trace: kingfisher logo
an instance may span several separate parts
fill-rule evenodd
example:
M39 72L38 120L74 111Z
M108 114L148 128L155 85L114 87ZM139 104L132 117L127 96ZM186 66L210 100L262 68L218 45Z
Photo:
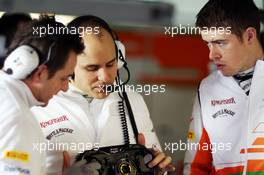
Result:
M62 115L64 116L61 116L57 118L52 119L44 122L40 122L41 129L42 128L46 128L48 126L58 123L65 121L68 121L69 120L66 115Z
M234 116L235 114L236 113L231 110L227 109L222 109L218 111L214 114L213 115L212 117L215 119L215 118L219 117Z
M232 104L236 104L234 97L232 97L232 98L220 100L211 100L211 105L214 106L221 105Z

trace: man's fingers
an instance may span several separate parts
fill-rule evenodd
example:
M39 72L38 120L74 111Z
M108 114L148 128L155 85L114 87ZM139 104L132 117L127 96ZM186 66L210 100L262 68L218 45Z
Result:
M145 146L145 138L143 134L141 133L139 133L138 137L137 140L138 138L138 143L141 145Z
M161 169L161 173L159 174L164 174L166 172L173 172L177 169L171 164L167 166L165 167L167 168Z
M158 155L155 155L155 158L147 165L152 168L153 167L157 165L164 159L165 159L165 154L161 152L159 152Z
M166 168L166 166L170 165L171 161L172 163L172 158L170 156L166 156L168 157L164 157L166 158L161 161L163 162L160 162L158 166L159 166L160 169L162 169Z
M67 151L63 151L63 172L70 167L70 156L68 152Z
M155 166L158 166L160 170L160 171L162 174L167 171L172 172L176 171L175 170L175 167L171 164L172 160L173 159L169 156L166 156L163 152L157 151L154 152L155 158L147 165L151 168Z

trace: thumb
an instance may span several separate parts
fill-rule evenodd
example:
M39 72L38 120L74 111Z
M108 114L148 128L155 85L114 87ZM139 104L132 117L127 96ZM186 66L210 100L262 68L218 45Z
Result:
M68 152L67 151L63 151L63 172L70 167L70 156Z
M137 140L138 138L138 143L144 146L145 146L145 138L143 133L140 133L139 132L138 136Z

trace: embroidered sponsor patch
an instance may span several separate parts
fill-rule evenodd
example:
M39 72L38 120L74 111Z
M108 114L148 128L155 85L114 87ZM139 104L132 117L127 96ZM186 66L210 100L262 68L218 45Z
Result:
M24 152L14 151L5 151L4 153L4 157L10 159L16 160L24 162L28 162L29 160L29 154Z
M41 129L42 128L46 128L48 126L58 123L65 121L68 121L69 120L66 115L62 115L64 116L61 116L57 118L52 119L44 122L40 122Z
M214 114L212 116L214 119L218 117L223 117L232 116L236 115L234 114L236 113L231 110L227 109L222 109L218 111Z
M192 142L195 138L195 133L191 131L189 131L188 134L187 138L189 139L187 140L192 140Z
M14 173L12 172L17 172L21 175L30 175L30 173L31 175L30 170L19 167L8 166L4 166L3 169L5 172L9 172Z
M211 106L223 105L230 104L236 104L234 97L230 98L221 100L211 100Z
M53 131L47 136L46 135L46 139L51 140L51 139L54 135L55 137L58 136L65 134L63 133L68 133L72 134L73 133L73 129L67 128L59 128Z

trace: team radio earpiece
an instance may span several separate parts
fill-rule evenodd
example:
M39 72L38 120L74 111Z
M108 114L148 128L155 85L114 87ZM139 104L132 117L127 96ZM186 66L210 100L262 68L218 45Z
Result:
M34 71L38 66L40 62L40 55L37 49L32 46L26 44L24 45L19 46L10 53L7 57L4 63L3 70L5 72L11 77L15 79L24 79ZM50 56L53 45L54 47L55 42L54 42L49 46L48 55L46 61L45 60L43 64L47 63L50 59Z
M115 42L117 50L118 64L117 62L118 66L118 69L120 69L126 64L125 57L125 47L121 41L117 40L115 40Z
M21 45L11 52L7 57L4 63L3 70L4 71L10 76L15 79L23 79L27 77L39 64L39 55L35 49L28 45Z

